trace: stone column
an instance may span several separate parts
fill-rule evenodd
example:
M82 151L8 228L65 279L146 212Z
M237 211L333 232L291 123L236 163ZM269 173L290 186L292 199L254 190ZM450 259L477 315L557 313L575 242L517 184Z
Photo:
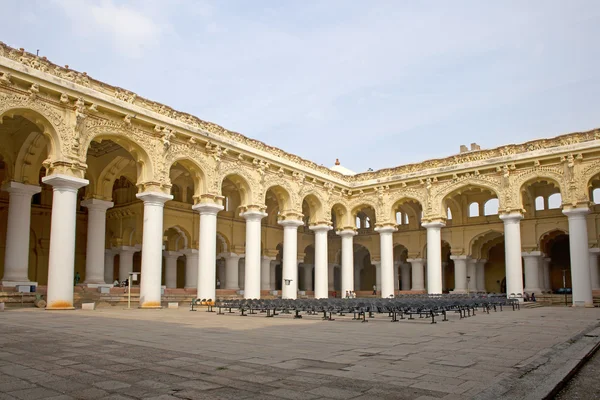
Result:
M378 285L378 289L380 288L382 298L394 297L394 276L393 243L393 234L396 230L396 228L389 226L376 227L374 230L380 234L380 257L381 263L380 282Z
M354 267L354 289L351 290L356 291L360 291L360 282L361 284L360 276L360 272L362 269L362 267L358 265L357 265L355 266Z
M304 284L304 290L307 291L311 291L313 290L313 286L312 273L313 265L311 264L303 264Z
M115 253L113 249L105 249L104 254L104 281L108 284L112 284L114 280L114 259Z
M523 272L521 254L521 240L520 221L523 217L521 213L517 212L500 214L499 218L504 222L505 253L506 283L507 298L514 294L523 294L523 279L522 274Z
M283 257L282 264L282 299L297 299L298 279L297 228L303 224L302 221L296 220L285 220L277 222L284 227ZM289 281L289 285L285 283Z
M427 288L429 294L442 294L441 262L441 228L446 225L440 221L433 221L425 223L421 225L427 229Z
M226 278L225 285L225 289L236 290L240 290L239 283L239 261L242 255L238 255L234 253L229 253L225 258L225 266L226 270L225 274Z
M280 263L280 261L276 260L275 260L270 263L270 290L276 290L276 271L277 267Z
M244 298L249 299L260 299L260 293L261 247L261 221L267 214L261 211L249 210L240 215L246 219L246 256L245 269L244 292Z
M481 259L477 261L476 266L476 272L477 282L476 287L478 292L487 292L485 284L485 265L487 261L486 259Z
M238 266L238 276L239 286L240 290L244 290L245 276L245 263L246 259L245 260L245 254L244 257L240 259Z
M82 179L60 174L55 174L41 178L42 182L53 186L53 194L48 271L47 300L47 310L73 309L74 265L76 224L77 196L78 189L89 184L88 180ZM25 242L29 244L29 234Z
M199 255L198 250L194 249L186 249L181 252L186 256L185 277L185 289L197 289L198 279L198 275Z
M382 278L381 271L381 261L372 261L372 265L375 267L376 275L376 287L378 292L381 292L381 276ZM372 291L372 288L369 288L369 291Z
M335 264L331 263L329 264L328 265L328 292L332 292L335 290L334 287L334 282L335 278L334 273Z
M401 263L400 261L394 261L393 265L394 283L394 291L398 291L399 289L399 271L398 269Z
M356 234L355 229L345 229L337 232L337 233L341 238L341 248L342 252L341 259L341 295L345 297L346 291L355 291L354 282L354 277L353 238Z
M264 256L261 259L261 290L270 290L271 284L271 262L276 258L272 257Z
M328 298L328 232L333 228L330 226L325 224L310 226L310 230L314 231L315 235L315 291L314 298Z
M451 293L457 293L461 294L467 292L467 256L463 255L458 256L452 255L450 257L454 262L455 285L454 289Z
M563 209L563 214L568 217L571 268L572 290L572 298L574 307L580 306L593 307L591 276L589 265L588 237L586 216L589 212L588 207L582 207L578 208Z
M220 259L216 261L218 282L220 284L216 287L219 289L223 289L225 286L226 278L226 274L225 261L221 259Z
M163 233L163 220L164 202L172 200L173 196L158 192L137 193L136 197L144 202L142 252L140 290L140 308L148 309L161 308L162 259Z
M165 260L165 284L168 289L177 288L177 259L183 254L178 252L172 251L163 251L163 256Z
M82 201L81 205L88 208L87 243L86 248L86 271L84 284L94 287L100 284L105 284L104 277L104 265L106 226L106 213L107 209L113 207L114 203L93 198Z
M468 292L470 293L477 292L477 275L476 266L477 260L469 258L467 260L467 276Z
M15 182L8 182L2 186L2 190L7 191L9 195L8 213L6 243L4 266L4 275L1 281L1 286L34 285L38 284L34 282L30 282L28 277L30 233L31 205L31 200L33 195L41 191L41 187L36 185L31 185Z
M542 255L540 251L533 251L531 252L522 252L522 256L524 260L525 280L525 286L524 291L531 295L531 293L540 294L541 290L539 286L540 279L539 276L539 268Z
M424 261L421 257L416 259L406 259L411 264L412 276L412 286L411 291L421 291L425 290L424 285L424 276L423 267Z
M408 263L404 263L402 264L401 265L401 275L402 279L401 284L401 290L403 291L407 291L411 290L410 280L411 272L411 265Z
M129 278L129 273L133 272L133 257L135 252L138 251L135 247L123 246L116 249L116 250L119 255L119 282L122 282ZM162 262L162 256L161 259L161 264Z
M592 290L600 290L600 278L598 266L598 257L600 250L599 248L589 248L589 264L591 280Z
M542 260L543 273L544 289L547 291L552 291L550 276L550 264L551 258L549 257L543 257Z
M199 249L198 277L197 290L197 299L207 299L216 300L216 239L217 213L223 209L223 206L215 203L200 203L193 206L192 209L198 211L200 216L199 236L200 240Z

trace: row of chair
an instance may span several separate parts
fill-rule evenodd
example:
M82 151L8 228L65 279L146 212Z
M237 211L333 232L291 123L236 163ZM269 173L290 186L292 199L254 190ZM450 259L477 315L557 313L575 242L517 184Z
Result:
M384 299L357 298L351 299L223 299L214 301L214 307L218 308L218 314L233 313L236 309L242 317L251 314L265 313L267 317L272 317L282 314L294 314L294 318L302 318L302 315L318 315L322 313L322 320L334 321L334 314L341 316L352 314L354 320L368 322L368 318L374 318L374 314L387 314L393 323L403 319L414 320L416 315L420 318L431 318L431 323L436 323L435 318L441 316L443 321L447 321L448 314L452 313L459 314L460 319L476 315L476 311L481 310L489 314L490 310L502 311L505 306L512 307L513 311L520 309L518 299L508 298L504 295L487 294L483 295L448 294L440 295L414 295L401 295L394 298ZM191 305L193 310L194 305L206 304L208 313L213 311L213 303L211 299L202 299Z

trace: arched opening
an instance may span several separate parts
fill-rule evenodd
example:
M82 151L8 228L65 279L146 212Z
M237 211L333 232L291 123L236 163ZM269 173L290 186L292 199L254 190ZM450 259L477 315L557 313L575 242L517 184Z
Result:
M498 215L499 204L499 200L497 199L489 199L484 205L484 215L487 216L494 215Z
M486 204L489 204L488 209L493 211L498 198L497 193L491 189L486 187L473 185L467 185L454 190L444 197L442 207L447 213L446 217L451 220L451 224L446 225L456 225L478 223L479 220L470 220L470 218L477 218L492 214L486 214ZM497 214L497 206L495 211Z
M572 288L571 273L571 265L569 239L569 235L565 232L561 230L553 230L543 235L540 240L540 250L549 258L548 263L549 286L548 290L555 292L564 287L568 288Z
M370 251L367 248L359 244L354 244L354 279L355 291L372 291L373 285L376 285L376 267L372 264Z
M401 198L403 199L396 200L392 206L392 212L395 217L398 229L403 230L420 229L423 211L422 206L417 200L409 198Z
M302 263L298 267L298 278L299 290L306 292L314 292L314 264L315 260L314 255L314 245L311 244L305 247L304 252L304 258Z
M27 261L20 269L19 274L31 282L36 282L40 285L46 285L48 277L48 251L43 249L41 245L49 242L52 199L52 187L41 183L41 178L45 176L46 170L42 164L44 160L54 155L58 139L49 122L43 116L31 110L19 109L10 111L0 116L0 182L4 183L3 189L7 189L16 184L22 184L42 187L42 192L37 194L31 193L31 200L30 223L24 231L28 237L21 238L28 241L27 252ZM17 232L8 232L8 214L10 207L10 195L2 189L0 193L0 260L0 281L5 281L7 286L11 285L10 280L6 280L4 263L8 236L13 236ZM81 263L81 257L77 257L77 262ZM13 246L12 251L20 251Z
M376 221L375 211L373 207L369 205L361 205L356 207L352 210L353 220L355 221L356 227L359 235L363 234L372 234Z
M523 207L526 211L525 218L533 218L546 215L552 215L557 212L552 210L560 209L562 202L559 183L549 178L538 177L524 183L521 187L521 195Z

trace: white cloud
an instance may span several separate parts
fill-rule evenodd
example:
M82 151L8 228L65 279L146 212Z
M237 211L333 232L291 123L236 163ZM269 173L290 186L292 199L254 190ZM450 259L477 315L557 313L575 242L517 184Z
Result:
M78 35L92 38L100 41L109 40L114 48L123 55L133 58L139 57L147 50L158 45L161 37L166 27L163 23L158 23L148 11L152 7L144 7L145 3L140 2L132 4L115 4L112 0L94 1L82 1L54 0L54 4L60 7L71 22L74 29Z

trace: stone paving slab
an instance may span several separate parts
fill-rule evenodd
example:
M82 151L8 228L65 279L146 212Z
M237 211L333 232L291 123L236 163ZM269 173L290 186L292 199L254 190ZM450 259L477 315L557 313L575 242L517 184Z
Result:
M260 314L243 317L177 309L149 310L100 309L93 311L54 312L35 309L14 309L2 314L0 326L0 398L32 399L41 398L70 399L347 399L435 399L471 398L504 381L513 374L539 365L557 347L569 345L571 339L597 328L600 311L595 309L552 308L548 307L483 314L461 320L457 317L434 325L425 319L392 323L380 314L366 325L347 317L336 317L336 321L323 321L317 316L295 320L285 315L267 318ZM583 347L577 357L585 353Z

